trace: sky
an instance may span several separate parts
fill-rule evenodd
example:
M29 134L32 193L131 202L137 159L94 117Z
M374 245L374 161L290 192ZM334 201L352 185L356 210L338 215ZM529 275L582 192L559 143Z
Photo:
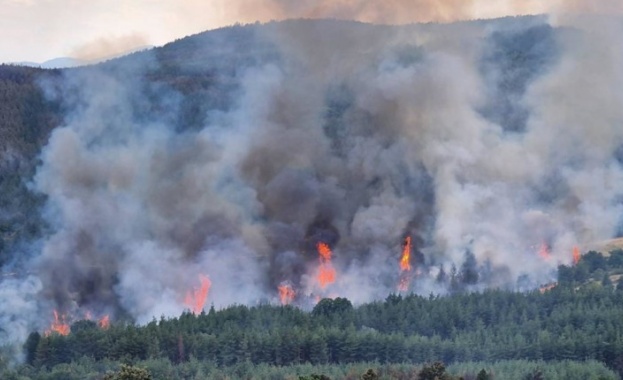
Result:
M182 37L203 31L237 23L263 22L288 18L316 18L329 17L390 24L436 21L447 22L464 19L489 18L511 15L546 13L557 7L585 11L596 7L595 3L602 4L614 4L607 7L620 9L619 1L567 0L0 0L0 62L40 62L59 57L70 57L91 60L114 55L139 47L153 45L158 46Z
M537 13L543 10L539 5L542 1L522 0L483 0L477 1L455 0L421 0L401 1L391 0L374 2L358 0L142 0L0 0L0 16L3 21L0 25L0 62L18 62L25 61L42 62L54 58L67 56L86 59L95 59L120 53L140 46L153 45L157 46L188 35L236 23L263 22L291 17L331 17L357 19L363 21L397 23L416 21L451 21L455 18L492 17L514 13Z

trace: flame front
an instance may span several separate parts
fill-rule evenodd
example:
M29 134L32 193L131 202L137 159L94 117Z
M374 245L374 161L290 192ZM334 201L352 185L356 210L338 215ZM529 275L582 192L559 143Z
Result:
M325 289L324 288L328 285L335 282L336 278L336 271L333 266L331 262L331 258L332 254L330 247L326 243L320 242L317 245L317 250L319 254L320 264L316 278L321 288Z
M204 275L200 275L200 282L201 284L199 288L196 288L191 291L187 292L184 303L189 307L194 314L198 314L202 311L206 301L211 286L211 282L208 277Z
M294 299L296 295L296 293L293 288L291 284L287 283L281 283L278 287L280 301L282 305L287 305L293 302Z
M54 332L55 332L61 335L68 335L70 332L70 327L66 320L66 316L61 314L60 317L58 311L53 310L54 320L51 325L49 330L46 331L45 334L47 336Z
M575 246L573 249L573 264L576 265L579 263L581 256L580 250L579 247Z

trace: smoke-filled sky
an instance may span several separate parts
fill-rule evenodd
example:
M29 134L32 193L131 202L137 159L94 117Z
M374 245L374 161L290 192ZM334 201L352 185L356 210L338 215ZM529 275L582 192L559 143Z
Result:
M594 2L571 0L389 0L382 1L348 0L168 0L161 1L145 0L124 1L120 0L0 0L0 62L42 61L65 56L89 60L106 57L147 45L160 45L187 35L239 22L247 23L296 17L313 18L330 17L380 23L399 23L440 21L445 22L465 19L488 18L512 15L546 13L561 8L571 11L620 11L623 6L614 2L610 5L605 5L605 1Z

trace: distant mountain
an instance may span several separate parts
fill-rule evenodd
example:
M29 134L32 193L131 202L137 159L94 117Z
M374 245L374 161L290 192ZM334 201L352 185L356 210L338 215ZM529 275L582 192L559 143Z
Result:
M27 61L11 63L15 65L47 69L60 69L71 68L88 65L96 64L125 56L134 53L147 50L155 47L151 45L147 45L138 47L119 53L99 58L95 60L87 60L70 57L58 57L40 63Z
M68 68L81 66L87 63L81 60L69 57L58 57L41 63L31 62L22 62L14 63L17 65L47 69L51 69Z

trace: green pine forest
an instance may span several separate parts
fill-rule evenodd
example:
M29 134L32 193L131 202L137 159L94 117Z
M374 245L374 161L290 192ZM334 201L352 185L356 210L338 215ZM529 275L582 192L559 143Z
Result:
M291 306L260 305L252 306L234 305L218 311L213 308L198 315L186 313L177 318L155 320L143 326L122 322L114 323L107 329L102 329L93 321L84 320L73 323L69 336L32 332L24 345L25 364L15 367L4 366L3 379L102 379L108 372L108 378L141 378L121 376L121 364L144 370L144 376L155 379L269 379L328 378L435 379L617 379L623 372L623 260L623 251L614 251L608 257L589 251L576 266L559 266L559 284L550 290L521 293L498 290L468 293L461 292L447 296L390 295L384 300L354 307L347 298L323 299L310 312Z

